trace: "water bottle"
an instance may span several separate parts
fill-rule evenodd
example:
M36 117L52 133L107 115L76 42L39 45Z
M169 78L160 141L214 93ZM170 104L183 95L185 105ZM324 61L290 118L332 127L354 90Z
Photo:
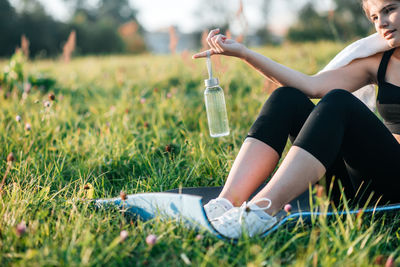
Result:
M211 137L220 137L224 136L229 135L229 129L228 120L223 89L219 86L219 82L217 78L212 77L211 62L209 53L207 53L207 64L209 75L209 79L205 79L205 84L206 88L204 93L209 129Z

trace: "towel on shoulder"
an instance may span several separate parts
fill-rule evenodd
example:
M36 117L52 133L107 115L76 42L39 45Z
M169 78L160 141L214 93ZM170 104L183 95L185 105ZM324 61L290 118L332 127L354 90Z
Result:
M336 69L345 66L351 62L356 59L368 57L373 55L390 49L391 48L388 44L386 40L377 33L374 34L356 41L351 44L345 48L335 56L321 72ZM375 86L373 84L362 87L353 93L353 94L366 104L374 112L376 108L375 100L376 102Z

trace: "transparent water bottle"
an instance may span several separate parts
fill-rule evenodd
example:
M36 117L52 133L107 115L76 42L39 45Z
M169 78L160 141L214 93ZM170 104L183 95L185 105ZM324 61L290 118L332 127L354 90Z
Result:
M218 78L212 78L205 80L206 89L204 93L209 129L211 137L220 137L224 136L229 135L229 127L227 114L223 89L219 85Z
M209 79L206 79L205 82L206 89L204 93L209 128L211 137L219 137L229 135L229 129L228 120L223 89L219 85L218 79L213 77L212 73L212 69L210 55L210 49L207 52L207 68L209 76Z

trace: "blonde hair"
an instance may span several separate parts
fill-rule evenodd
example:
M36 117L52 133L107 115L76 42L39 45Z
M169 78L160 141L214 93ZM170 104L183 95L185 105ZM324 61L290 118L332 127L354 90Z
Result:
M369 0L361 0L361 5L364 12L368 19L369 19L369 15L368 10L366 4L366 2Z
M364 11L367 16L368 18L369 16L369 14L366 6L366 2L369 0L361 0L361 5ZM396 0L399 1L400 3L400 0Z
M367 17L368 18L369 18L369 14L366 6L366 2L369 0L361 0L361 5L363 9L365 14Z

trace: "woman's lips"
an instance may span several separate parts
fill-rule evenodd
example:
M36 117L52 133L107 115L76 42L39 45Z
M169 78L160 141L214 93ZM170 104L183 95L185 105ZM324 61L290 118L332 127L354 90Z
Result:
M393 37L393 33L397 30L390 30L392 31L388 31L384 32L384 38L387 39L391 39Z

